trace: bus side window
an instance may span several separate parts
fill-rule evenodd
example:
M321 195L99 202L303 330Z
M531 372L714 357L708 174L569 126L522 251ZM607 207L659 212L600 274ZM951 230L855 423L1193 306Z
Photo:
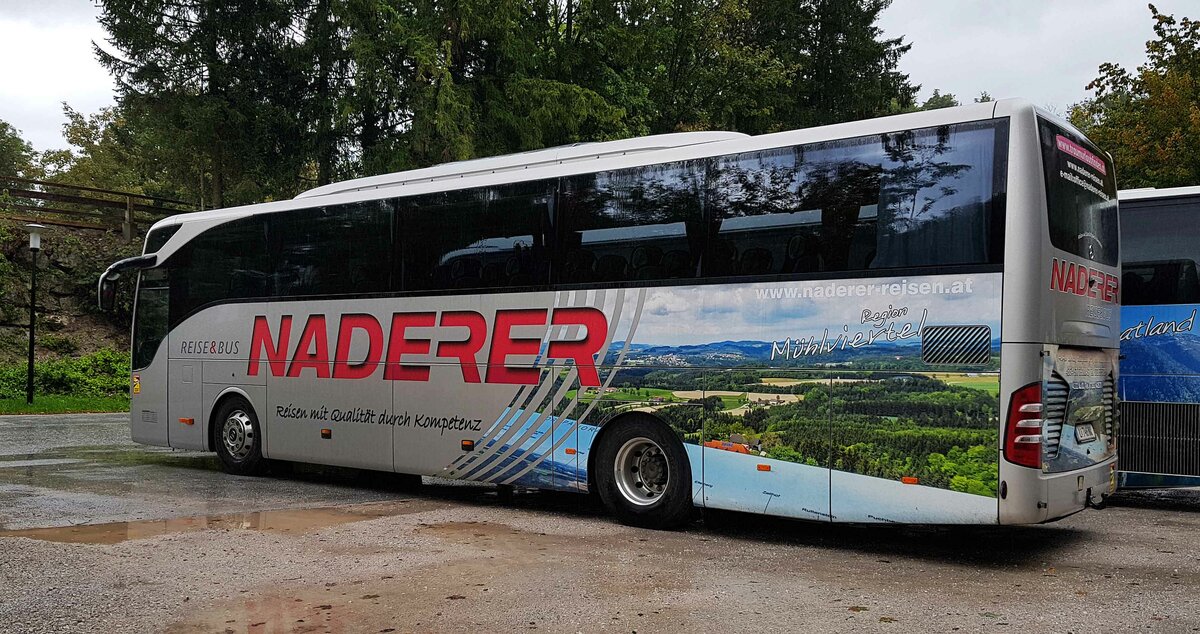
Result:
M701 186L704 176L704 163L696 161L643 167L571 177L563 180L558 218L560 241L554 268L556 283L565 284L639 282L696 277L702 249L704 228L701 210Z
M267 297L269 293L269 278L265 231L265 223L261 215L236 220L210 228L170 257L168 265L171 270L171 290L170 323L172 327L201 307L234 299Z
M1193 221L1196 205L1194 199L1169 203L1137 201L1121 202L1121 248L1124 258L1121 297L1122 305L1154 305L1200 303L1200 275L1197 263L1200 258L1200 248L1187 232L1178 230Z
M1127 305L1159 305L1200 303L1200 275L1195 261L1187 259L1178 259L1152 262L1132 262L1124 264L1122 296L1122 304Z
M708 203L713 235L705 266L706 277L752 276L770 274L800 274L868 267L875 254L875 203L878 199L878 168L853 144L837 143L771 150L718 158L708 185Z
M554 191L548 181L534 182L450 192L399 199L397 247L401 255L403 291L540 287L549 284L549 226Z
M271 217L270 233L273 292L280 297L388 292L389 288L392 214L390 205L383 200L298 210L277 214Z
M870 268L898 268L949 265L999 263L1003 257L1002 236L991 235L997 231L1003 232L1003 224L992 220L1004 214L1003 179L997 179L997 173L1006 169L1006 124L999 122L979 122L927 128L886 135L882 138L878 215L878 255Z

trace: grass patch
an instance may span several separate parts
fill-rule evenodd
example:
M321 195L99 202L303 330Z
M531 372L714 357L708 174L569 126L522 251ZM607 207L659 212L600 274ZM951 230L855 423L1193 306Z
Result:
M941 381L949 385L985 391L994 396L999 396L999 376L995 374L983 374L970 376L966 373L941 372L918 373Z
M999 381L997 376L981 376L979 377L964 377L944 380L948 385L964 387L974 389L983 390L994 396L999 396Z
M41 395L35 393L34 404L27 405L24 397L16 398L0 399L0 414L41 414L99 412L128 412L130 407L130 400L127 395L107 396L42 395Z
M659 397L665 402L680 402L684 400L674 396L673 390L657 388L616 388L616 391L605 393L601 396L597 393L598 388L594 388L584 393L580 399L581 402L589 402L599 397L603 400L610 401L635 402L648 402L655 397ZM566 394L567 399L574 398L577 390L571 390Z
M761 378L760 383L764 385L782 387L792 387L807 382L821 381L819 376L812 379L777 378Z
M738 408L748 403L748 398L744 395L731 396L723 395L718 397L721 399L723 405L722 409L727 411Z

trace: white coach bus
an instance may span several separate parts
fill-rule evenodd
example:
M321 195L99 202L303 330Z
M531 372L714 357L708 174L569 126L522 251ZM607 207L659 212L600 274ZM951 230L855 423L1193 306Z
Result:
M597 492L620 521L648 527L676 527L700 508L757 512L819 521L953 524L1051 521L1100 502L1114 487L1119 271L1115 177L1110 159L1070 126L1020 100L1003 101L753 137L731 133L689 133L565 147L355 180L317 188L292 200L174 216L152 226L142 256L115 263L100 280L101 305L111 304L116 278L137 272L132 348L132 437L142 443L216 452L232 474L258 473L271 461L297 461L535 488Z

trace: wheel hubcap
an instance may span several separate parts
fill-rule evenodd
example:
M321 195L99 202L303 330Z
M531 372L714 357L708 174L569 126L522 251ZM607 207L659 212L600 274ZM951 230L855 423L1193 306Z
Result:
M222 431L222 437L225 448L231 457L239 461L244 460L251 452L254 446L254 431L249 415L242 410L235 410L229 414L223 424Z
M643 437L631 439L624 444L618 452L614 464L614 471L617 488L625 499L634 505L645 506L653 504L659 500L665 491L670 480L670 470L665 454L660 446L652 440Z

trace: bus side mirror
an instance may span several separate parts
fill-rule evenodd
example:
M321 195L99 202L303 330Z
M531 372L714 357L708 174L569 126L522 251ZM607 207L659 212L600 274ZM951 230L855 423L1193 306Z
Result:
M102 312L111 312L114 308L116 296L116 283L123 271L130 270L138 271L153 267L157 262L157 254L146 254L121 260L109 266L101 276L98 283L97 292L98 306Z
M114 309L116 294L116 276L111 278L103 277L100 281L98 291L98 301L99 307L102 312L110 312Z

